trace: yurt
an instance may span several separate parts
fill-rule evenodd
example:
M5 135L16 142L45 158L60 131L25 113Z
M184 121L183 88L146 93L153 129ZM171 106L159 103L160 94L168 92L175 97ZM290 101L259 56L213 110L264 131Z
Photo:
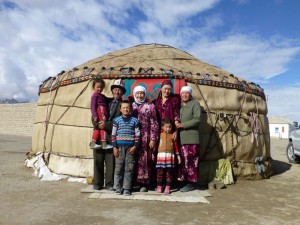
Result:
M169 78L173 83L173 92L178 94L181 87L185 85L192 87L193 93L193 98L198 100L202 108L201 123L199 127L200 139L200 156L199 169L200 183L206 183L214 179L218 179L230 184L233 179L255 179L268 178L271 174L272 170L271 166L269 125L267 115L267 105L264 91L260 86L200 60L188 53L170 46L157 44L144 44L112 52L89 61L72 69L67 70L47 79L40 85L32 139L32 153L42 152L48 167L52 172L79 177L93 176L93 156L89 145L94 127L91 122L90 100L92 93L92 81L94 77L100 76L105 80L106 86L102 93L108 97L112 97L110 86L116 79L122 79L125 83L127 91L124 98L128 98L136 84L142 84L146 86L149 100L154 100L159 94L161 81Z

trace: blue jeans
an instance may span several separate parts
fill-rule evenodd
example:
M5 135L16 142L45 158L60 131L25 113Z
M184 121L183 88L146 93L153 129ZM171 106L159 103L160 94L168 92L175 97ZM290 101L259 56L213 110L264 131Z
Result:
M135 154L129 154L128 151L130 150L131 146L118 146L119 154L119 158L115 160L114 182L114 189L121 189L121 188L130 190L132 187L132 183L134 171L135 158Z

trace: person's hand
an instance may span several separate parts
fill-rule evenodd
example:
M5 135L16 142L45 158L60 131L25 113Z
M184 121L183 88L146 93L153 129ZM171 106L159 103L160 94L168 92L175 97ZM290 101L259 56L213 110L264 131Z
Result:
M180 155L177 155L178 164L181 164L181 159Z
M176 128L184 128L183 124L178 122L176 125Z
M155 156L153 152L152 154L152 160L154 161L155 160Z
M117 147L114 147L113 149L113 153L116 159L120 158L119 157L119 152Z
M150 149L151 149L155 148L156 142L153 140L151 140L149 144Z
M132 146L128 152L129 154L133 155L134 154L136 150L136 146Z
M177 131L176 131L171 135L173 136L173 140L176 141L177 141Z
M97 122L99 120L96 118L94 118L94 122Z
M98 127L100 129L104 129L105 122L104 121L100 121Z

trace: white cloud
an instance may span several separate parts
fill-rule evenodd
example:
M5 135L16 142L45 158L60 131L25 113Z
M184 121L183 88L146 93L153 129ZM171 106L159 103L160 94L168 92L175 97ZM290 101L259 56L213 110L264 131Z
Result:
M299 112L300 100L298 93L300 92L300 87L298 86L292 86L288 87L281 87L271 88L265 89L265 93L267 97L268 101L267 100L268 108L268 116L278 116L290 119L294 121L296 121L300 122L300 116Z
M178 26L179 23L181 23L188 18L197 14L205 11L211 8L219 2L219 0L201 0L203 1L195 0L186 1L184 0L166 0L162 1L156 0L150 0L148 1L141 1L142 5L143 5L142 9L143 11L150 21L157 21L162 28L173 29Z
M53 4L39 4L39 1L31 1L27 0L14 9L2 10L0 16L0 21L6 21L0 23L0 30L1 34L0 38L1 62L1 78L0 83L1 93L0 98L9 98L16 97L20 100L36 100L37 96L38 87L43 80L50 76L53 76L62 70L70 69L93 58L100 56L108 52L138 43L138 38L125 30L121 31L117 27L112 25L106 16L104 10L105 6L97 4L96 1L54 1ZM14 81L14 82L8 80L8 78ZM6 85L9 82L11 86ZM22 79L19 78L21 73Z
M205 23L203 27L202 28L201 32L204 34L211 33L213 32L220 27L224 25L224 18L217 14L214 14L210 16L204 18Z
M45 10L53 7L57 7L60 6L61 1L59 0L44 1L36 0L23 0L21 1L13 1L11 2L16 2L16 4L23 6L21 7L36 8L43 9Z
M287 45L288 41L283 38L277 38L276 44L274 41L270 42L249 35L237 34L232 34L219 40L204 38L195 43L191 48L191 52L205 61L218 66L230 72L246 79L254 81L268 79L285 72L288 70L287 64L298 54L300 53L300 46ZM281 46L283 42L286 46Z
M24 100L26 96L26 90L28 85L28 81L27 78L22 69L14 60L7 57L6 53L2 50L0 48L0 83L1 97L4 98L9 98L16 97L22 100Z

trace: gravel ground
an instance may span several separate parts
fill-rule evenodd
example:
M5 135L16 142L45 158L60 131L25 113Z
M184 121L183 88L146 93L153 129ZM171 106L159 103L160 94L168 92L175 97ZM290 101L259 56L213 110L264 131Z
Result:
M149 201L119 200L89 199L89 194L80 193L80 189L87 188L86 184L63 181L42 182L32 175L34 170L24 167L25 153L31 149L31 137L0 135L0 220L0 224L26 224L31 225L40 224L44 225L51 224L89 224L131 224L135 223L148 224L245 224L299 224L300 198L299 190L300 170L300 164L289 164L285 155L285 150L287 143L287 139L271 139L271 150L274 174L271 178L257 181L238 180L236 184L228 186L225 190L209 190L213 197L208 198L210 204L177 203Z

